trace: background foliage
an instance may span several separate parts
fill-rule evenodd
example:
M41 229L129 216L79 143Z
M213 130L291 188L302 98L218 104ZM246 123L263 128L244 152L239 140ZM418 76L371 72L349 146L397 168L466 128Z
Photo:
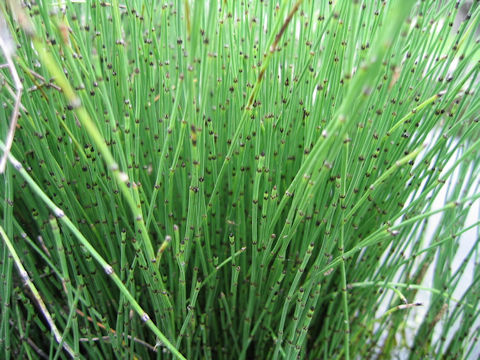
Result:
M317 358L466 358L478 355L480 270L478 242L479 128L479 3L446 1L183 1L163 2L140 0L108 3L94 0L57 2L41 0L1 3L3 56L0 97L1 134L7 134L12 116L18 121L1 192L2 237L0 294L2 306L0 349L4 358L186 358L190 359ZM419 303L418 294L429 294L428 302ZM460 7L468 11L465 19L457 17ZM420 307L425 307L412 324L412 315Z

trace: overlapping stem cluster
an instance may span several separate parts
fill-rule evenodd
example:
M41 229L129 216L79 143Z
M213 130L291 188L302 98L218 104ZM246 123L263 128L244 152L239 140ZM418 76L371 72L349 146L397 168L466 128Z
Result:
M388 1L171 1L26 1L20 4L12 0L0 7L15 45L14 63L0 68L1 119L19 114L1 194L2 200L2 310L0 351L5 358L46 356L90 358L135 357L206 359L382 358L400 354L411 359L474 357L479 321L478 217L480 125L478 26L480 22L478 2ZM22 85L21 102L15 94L17 72ZM7 120L0 125L1 134L11 133ZM430 294L429 303L417 300L424 293ZM420 323L410 323L415 311Z

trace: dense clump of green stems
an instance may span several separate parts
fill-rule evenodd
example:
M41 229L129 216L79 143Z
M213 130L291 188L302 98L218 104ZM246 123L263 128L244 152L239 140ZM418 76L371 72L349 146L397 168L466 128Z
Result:
M480 24L480 8L477 3L418 1L188 1L42 1L21 3L11 0L0 5L9 35L1 34L3 43L13 42L17 50L0 69L1 134L14 143L0 142L2 153L9 163L3 174L0 266L2 270L0 344L1 358L101 358L276 359L389 358L397 354L410 359L475 357L480 322L479 290L478 214L472 214L479 204L480 101L478 97L480 61L477 30ZM429 293L430 301L422 304L417 297Z

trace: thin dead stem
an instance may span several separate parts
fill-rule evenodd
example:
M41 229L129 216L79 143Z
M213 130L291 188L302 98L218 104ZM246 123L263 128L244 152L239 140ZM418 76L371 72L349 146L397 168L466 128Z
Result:
M0 30L0 47L6 59L8 68L12 77L16 91L14 97L14 106L7 135L5 142L5 149L1 159L0 160L0 173L4 173L7 162L7 158L12 146L18 117L20 112L21 99L23 90L23 86L21 82L12 59L13 51L11 47L8 43L10 34L8 32L7 26L3 24Z

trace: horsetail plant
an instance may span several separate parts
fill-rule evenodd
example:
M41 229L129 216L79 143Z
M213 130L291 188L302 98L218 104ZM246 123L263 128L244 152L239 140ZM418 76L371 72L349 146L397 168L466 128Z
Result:
M479 47L480 6L478 1L300 1L169 1L29 1L9 0L0 4L0 135L2 185L0 353L2 358L285 359L477 358L480 354L480 251L478 247L480 202Z

